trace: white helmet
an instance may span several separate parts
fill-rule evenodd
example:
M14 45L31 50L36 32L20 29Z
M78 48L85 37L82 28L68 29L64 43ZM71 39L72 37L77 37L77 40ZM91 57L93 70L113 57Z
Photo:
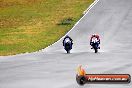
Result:
M98 34L92 34L92 37L94 37Z

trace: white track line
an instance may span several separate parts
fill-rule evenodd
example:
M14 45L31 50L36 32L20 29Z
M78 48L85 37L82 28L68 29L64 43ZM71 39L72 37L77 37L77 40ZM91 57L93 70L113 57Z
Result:
M36 52L42 51L43 52L48 48L53 45L57 43L63 38L71 32L76 26L76 25L80 24L79 23L89 12L99 1L100 0L96 0L83 12L85 13L83 17L75 24L71 30L67 32L64 36L54 43L41 50L40 50Z
M95 0L85 11L85 13L83 17L74 25L72 29L68 32L61 38L57 41L54 43L50 45L45 48L38 51L32 52L33 53L44 52L46 49L60 41L63 37L64 38L65 35L69 34L76 26L77 24L78 26L78 24L89 12L97 3L98 1L99 3L99 0ZM0 58L8 57L13 56L19 56L23 55L32 54L27 52L26 53L22 53L14 55L4 56L0 56Z

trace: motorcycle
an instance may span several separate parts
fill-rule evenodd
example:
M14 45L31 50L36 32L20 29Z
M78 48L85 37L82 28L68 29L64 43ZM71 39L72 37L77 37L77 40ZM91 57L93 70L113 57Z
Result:
M64 48L68 54L69 52L70 54L70 50L72 49L72 43L71 42L67 42L64 44Z
M72 50L72 44L74 44L70 41L66 41L64 44L64 48L68 54L69 53L70 53L71 48Z
M92 48L90 49L94 49L95 53L97 53L99 48L98 45L99 45L98 42L92 42L91 44Z

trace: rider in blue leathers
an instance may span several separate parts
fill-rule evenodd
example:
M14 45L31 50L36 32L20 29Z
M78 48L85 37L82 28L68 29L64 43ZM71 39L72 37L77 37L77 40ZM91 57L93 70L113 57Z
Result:
M73 41L72 38L67 35L66 35L64 39L63 40L63 45L64 47L68 39L70 44L71 43L70 45L72 46L70 46L72 50Z

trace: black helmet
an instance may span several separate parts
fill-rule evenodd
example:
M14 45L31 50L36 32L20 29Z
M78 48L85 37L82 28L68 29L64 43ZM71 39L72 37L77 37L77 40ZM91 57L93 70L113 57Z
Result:
M65 37L69 37L67 34Z

